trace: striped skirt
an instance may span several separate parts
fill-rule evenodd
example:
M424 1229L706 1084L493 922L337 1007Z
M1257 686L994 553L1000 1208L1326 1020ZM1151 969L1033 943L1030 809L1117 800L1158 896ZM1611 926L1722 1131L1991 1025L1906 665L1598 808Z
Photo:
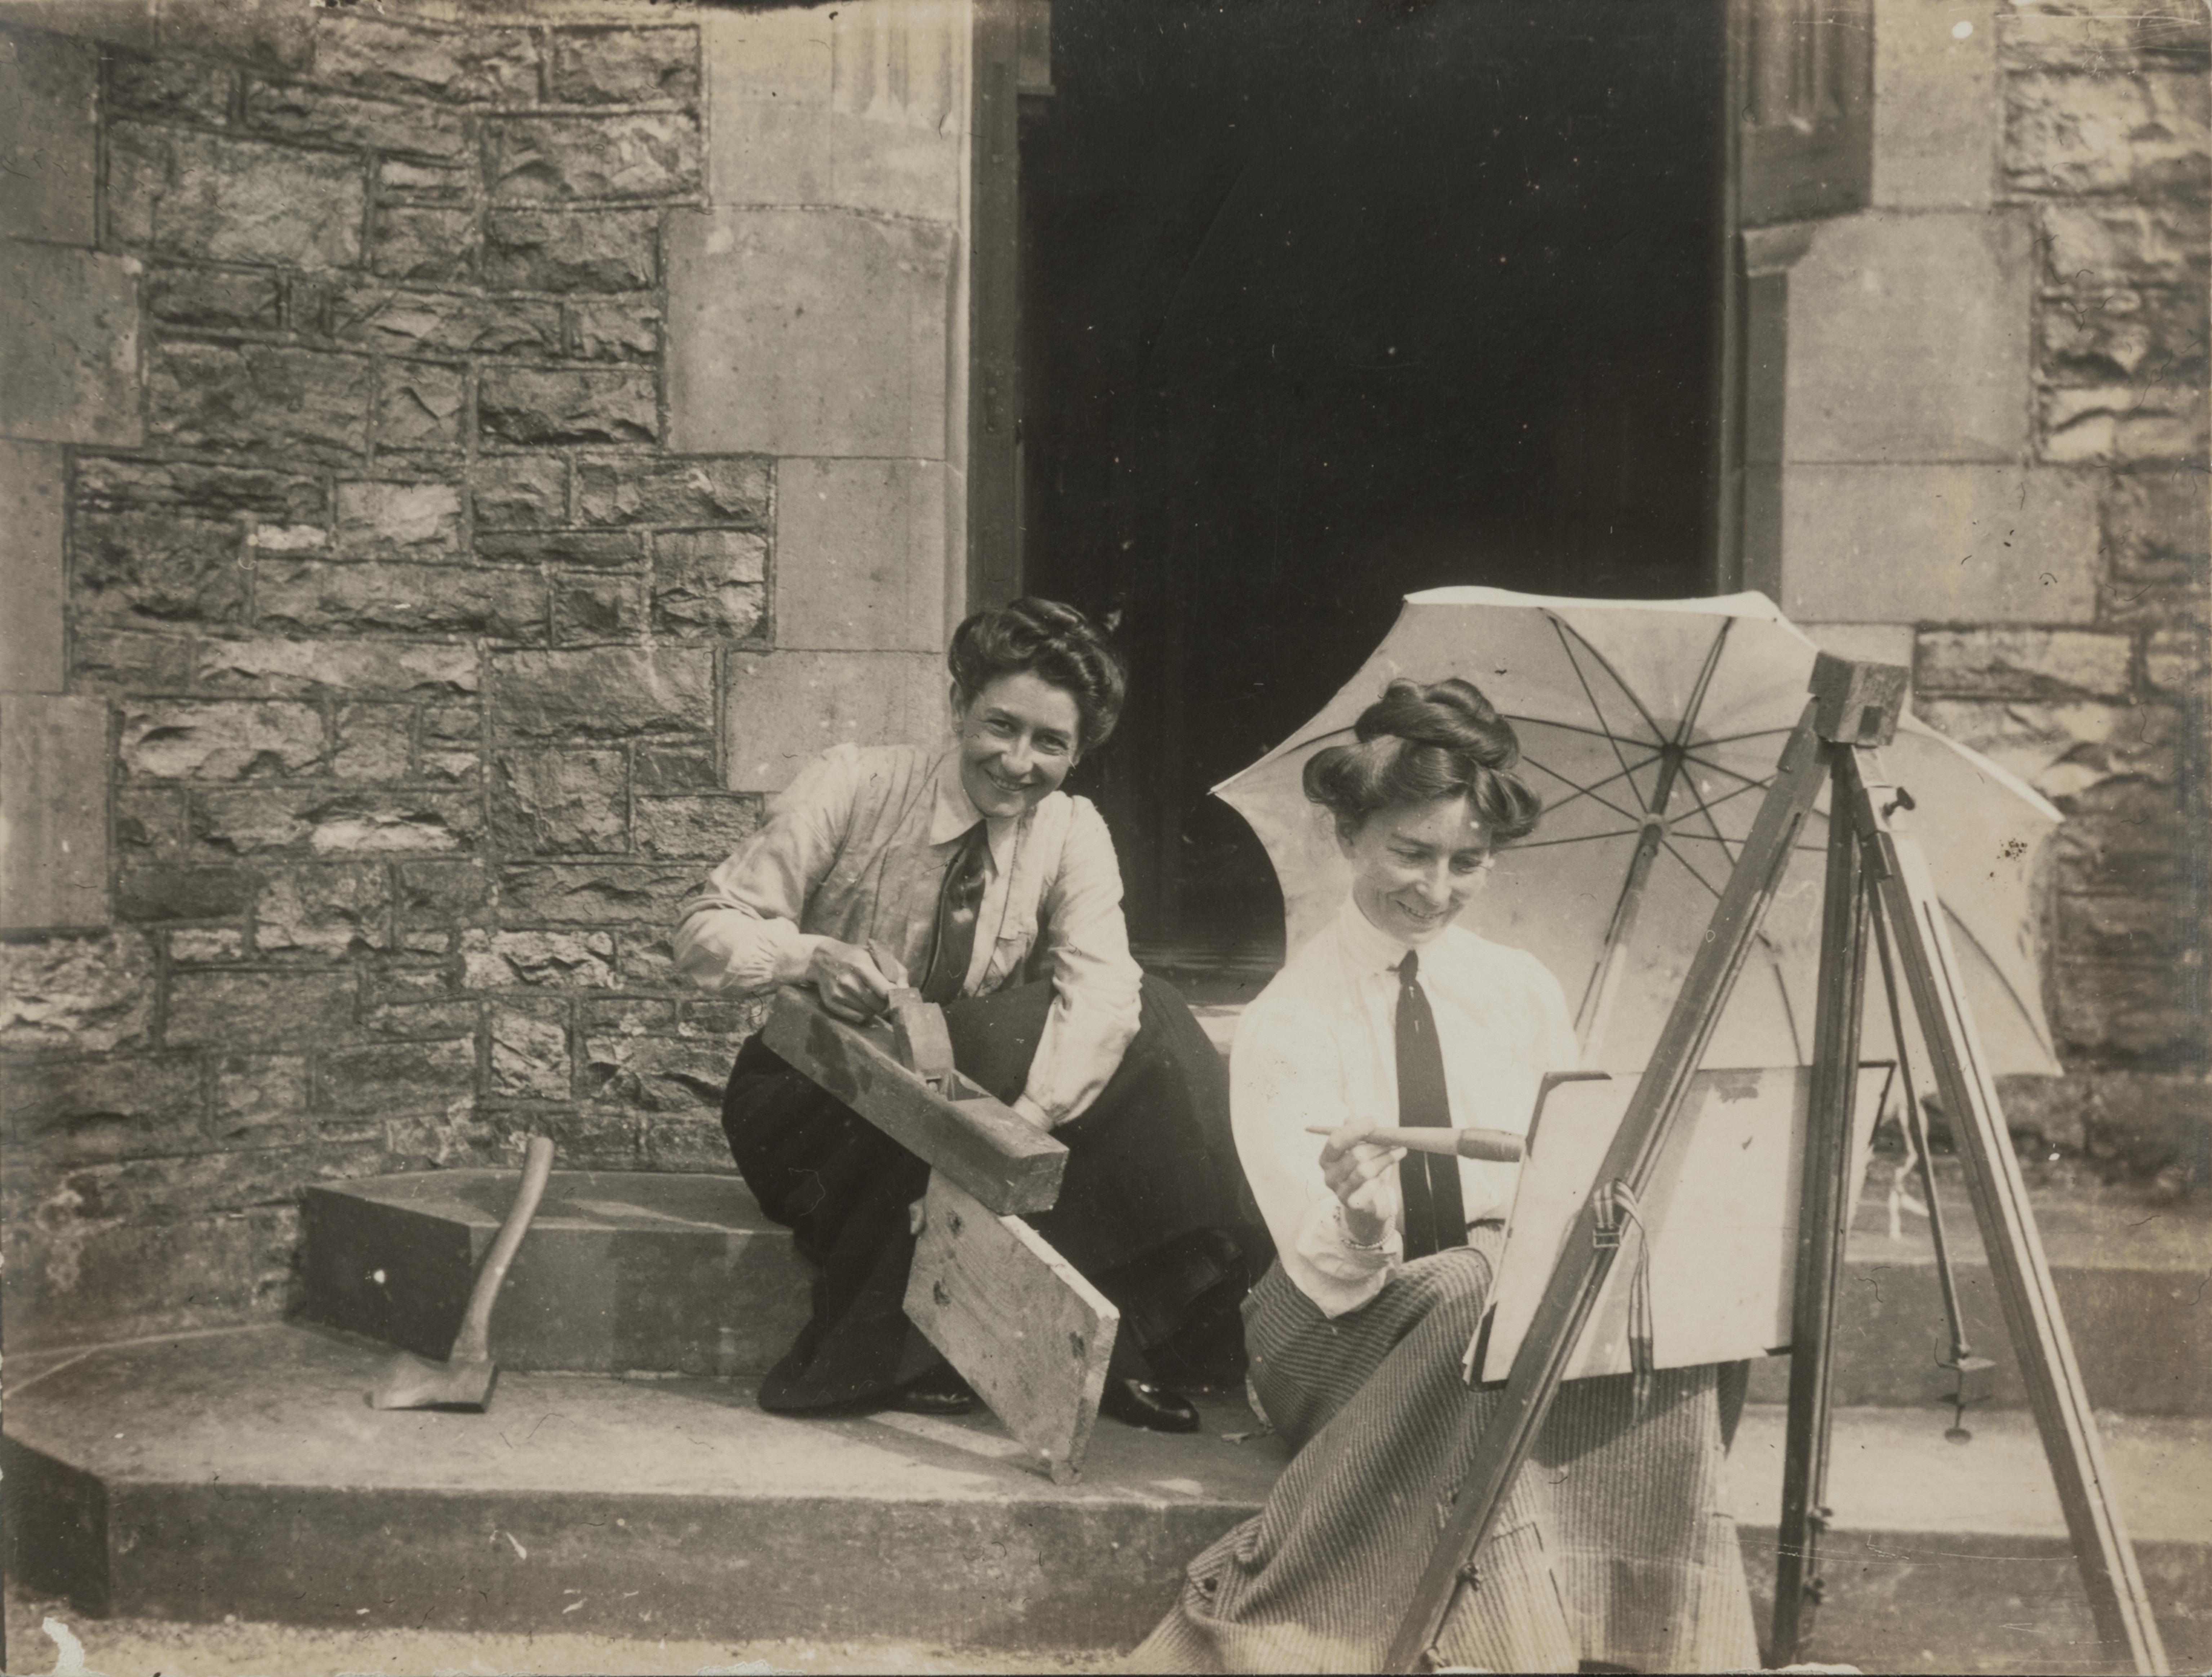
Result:
M1365 1307L1330 1320L1274 1266L1246 1300L1246 1337L1255 1387L1269 1418L1297 1452L1259 1515L1225 1534L1190 1564L1179 1603L1128 1659L1131 1670L1203 1672L1377 1671L1500 1393L1468 1390L1460 1364L1486 1307L1502 1236L1478 1229L1474 1245L1409 1263ZM1500 1671L1574 1671L1583 1661L1653 1671L1756 1669L1759 1654L1727 1490L1719 1367L1660 1371L1639 1405L1628 1376L1566 1383L1478 1557L1479 1586L1461 1589L1436 1643L1436 1663Z

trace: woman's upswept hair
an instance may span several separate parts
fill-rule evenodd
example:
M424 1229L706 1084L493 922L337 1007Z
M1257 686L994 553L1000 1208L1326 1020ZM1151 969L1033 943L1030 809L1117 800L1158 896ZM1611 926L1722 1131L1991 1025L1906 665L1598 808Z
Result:
M994 680L1025 671L1071 694L1081 720L1078 750L1086 753L1103 744L1116 726L1127 691L1127 665L1121 653L1080 611L1058 601L1025 597L969 615L954 633L946 659L963 704L971 703Z
M1362 712L1354 727L1357 744L1330 746L1310 757L1302 773L1305 796L1331 811L1341 832L1350 835L1380 810L1463 795L1495 844L1522 838L1534 830L1542 810L1540 799L1513 771L1521 756L1516 734L1477 687L1455 677L1426 685L1402 678L1391 681L1382 697Z

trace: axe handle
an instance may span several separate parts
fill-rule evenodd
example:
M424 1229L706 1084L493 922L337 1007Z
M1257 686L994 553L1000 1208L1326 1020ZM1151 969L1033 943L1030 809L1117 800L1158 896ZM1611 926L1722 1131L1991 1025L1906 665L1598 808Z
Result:
M474 1284L459 1333L456 1337L449 1360L456 1364L489 1359L489 1328L493 1309L507 1270L548 1183L555 1153L554 1142L545 1136L532 1136L528 1140L525 1164L517 1195Z

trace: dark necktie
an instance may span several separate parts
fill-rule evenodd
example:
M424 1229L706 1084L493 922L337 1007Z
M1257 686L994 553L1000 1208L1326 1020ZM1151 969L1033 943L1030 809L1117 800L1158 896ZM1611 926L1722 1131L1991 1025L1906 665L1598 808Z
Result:
M1400 1124L1404 1127L1449 1126L1450 1117L1444 1066L1433 1013L1419 979L1417 952L1409 951L1396 969L1400 981L1395 1028ZM1457 1157L1408 1152L1400 1163L1400 1179L1404 1207L1403 1256L1408 1261L1466 1244L1466 1225Z
M979 820L964 834L948 866L940 893L930 960L920 988L923 1000L940 1005L958 998L972 957L978 907L983 890L989 853L985 822Z

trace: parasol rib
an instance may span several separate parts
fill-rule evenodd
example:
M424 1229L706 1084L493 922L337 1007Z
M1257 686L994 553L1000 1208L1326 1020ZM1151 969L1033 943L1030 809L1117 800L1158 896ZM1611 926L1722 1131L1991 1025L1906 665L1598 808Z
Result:
M1611 727L1568 639L1568 630L1557 617L1547 613L1547 617L1559 639L1562 648L1609 746L1626 775L1630 773L1617 733ZM1639 813L1650 813L1649 807L1644 804L1640 789L1637 788L1632 775L1629 783L1637 798ZM1656 736L1659 732L1655 726L1652 731Z

